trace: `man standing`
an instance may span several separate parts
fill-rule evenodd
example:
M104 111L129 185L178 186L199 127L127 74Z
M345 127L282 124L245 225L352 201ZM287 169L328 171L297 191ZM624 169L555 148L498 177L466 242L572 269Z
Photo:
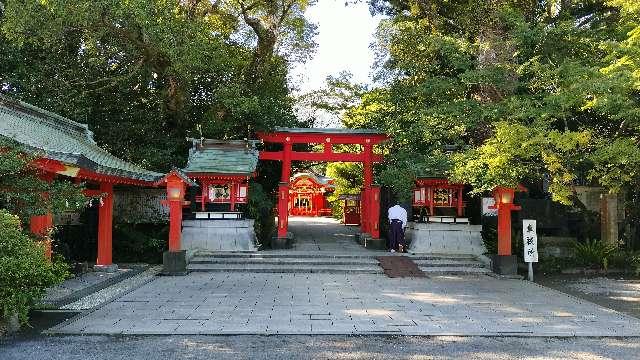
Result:
M390 252L395 252L397 248L398 252L406 252L405 246L404 235L404 229L407 225L407 211L396 202L396 205L388 209L388 217L390 224L389 236L390 242Z

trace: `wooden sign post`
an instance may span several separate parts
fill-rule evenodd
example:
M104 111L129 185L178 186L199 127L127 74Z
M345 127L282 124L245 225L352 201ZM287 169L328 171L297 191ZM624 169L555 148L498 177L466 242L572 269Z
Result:
M533 281L533 271L532 262L538 262L537 237L536 224L536 220L523 220L523 238L524 244L523 248L524 250L524 260L528 265L528 277L529 281Z

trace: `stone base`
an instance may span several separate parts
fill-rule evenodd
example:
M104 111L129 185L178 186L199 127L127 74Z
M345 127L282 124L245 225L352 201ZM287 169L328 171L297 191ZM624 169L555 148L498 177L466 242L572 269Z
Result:
M116 264L111 264L109 265L94 265L93 267L93 271L96 272L105 272L112 273L117 271L118 269L118 265Z
M385 239L373 239L370 234L366 233L360 233L357 238L359 243L363 246L368 249L377 250L386 250L387 246L386 241Z
M181 245L181 249L199 251L199 250L210 251L257 251L255 244L256 240L254 229L254 220L220 220L202 219L200 220L184 220L182 224L183 225Z
M273 237L271 241L271 248L274 249L289 249L293 247L294 239L295 241L293 234L291 233L287 233L287 236L283 238L281 237Z
M187 260L187 250L181 250L179 251L167 251L163 253L163 268L162 275L185 275L188 273L187 268L188 261Z
M491 261L491 267L493 272L500 275L517 275L517 255L490 255Z
M410 222L405 233L406 242L410 244L408 251L414 253L460 254L479 256L487 252L482 239L481 232L482 226L478 225L439 223L416 223Z

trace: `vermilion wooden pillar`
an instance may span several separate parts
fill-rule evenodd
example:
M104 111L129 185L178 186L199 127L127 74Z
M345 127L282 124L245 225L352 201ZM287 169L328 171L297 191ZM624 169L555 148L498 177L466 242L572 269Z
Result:
M234 182L231 183L230 196L230 211L235 211L236 205L237 184Z
M281 178L281 182L289 183L291 175L291 162L292 144L288 142L283 144L284 147L283 152L282 169Z
M374 185L371 189L369 195L369 203L370 201L369 209L370 229L369 227L370 233L373 239L379 239L380 237L380 186Z
M112 230L113 208L113 184L109 183L100 183L100 191L103 195L101 204L99 208L98 231L98 240L96 265L101 266L105 266L112 265Z
M368 224L367 219L368 219L367 215L368 207L368 193L364 187L361 192L360 199L360 221L361 233L368 233Z
M35 235L41 238L45 247L45 256L50 260L52 256L52 249L51 240L49 237L49 233L53 227L53 217L51 213L43 215L31 217L30 222L30 231Z
M52 256L52 247L51 240L49 236L53 226L53 216L50 212L43 215L33 216L30 219L29 224L31 233L42 239L42 241L45 247L45 256L50 260ZM39 175L40 179L46 182L52 182L55 176L54 174L46 172ZM47 192L41 195L45 201L48 197Z
M372 192L373 176L373 145L367 142L364 146L363 178L363 191L361 196L362 200L361 222L362 220L361 228L362 232L372 234L373 223L372 212L372 204L373 196Z
M278 203L278 238L284 238L287 236L288 228L288 215L289 185L291 174L291 163L292 143L288 142L291 140L287 136L286 141L283 145L283 155L282 164L281 183L279 184Z
M461 186L459 189L458 187L457 200L458 198L457 207L457 215L458 217L462 217L463 215L463 190Z
M279 184L278 199L278 238L286 238L288 230L288 214L289 192L289 186L288 182L282 182Z

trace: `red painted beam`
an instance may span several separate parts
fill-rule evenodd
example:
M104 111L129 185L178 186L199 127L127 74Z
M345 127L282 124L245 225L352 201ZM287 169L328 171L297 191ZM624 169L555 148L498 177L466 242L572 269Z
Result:
M384 134L367 134L319 133L276 133L258 133L258 138L265 142L276 143L282 143L286 142L293 143L318 143L345 144L377 144L389 139L389 136Z
M211 173L186 173L189 178L201 180L226 180L231 181L246 180L247 178L254 177L255 173L250 175L236 174L224 174L226 175Z
M293 151L291 154L291 160L296 161L320 161L341 162L364 162L367 160L364 153L329 153L331 154L315 152L299 152ZM274 152L262 151L260 153L260 160L271 160L282 161L285 154L281 151ZM373 154L371 158L373 162L383 162L383 155Z

